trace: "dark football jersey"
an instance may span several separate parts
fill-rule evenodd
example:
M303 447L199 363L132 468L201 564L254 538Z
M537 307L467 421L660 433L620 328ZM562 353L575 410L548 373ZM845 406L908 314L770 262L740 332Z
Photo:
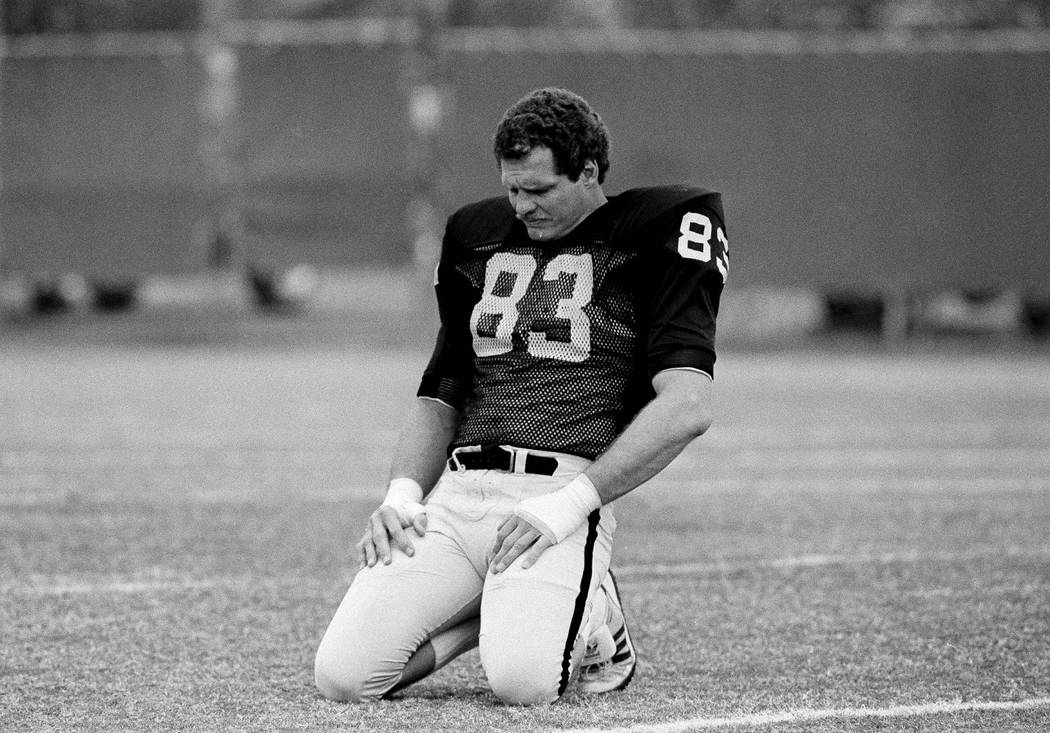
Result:
M668 368L693 368L712 375L715 359L715 320L728 266L728 247L719 194L685 186L630 190L612 197L561 240L539 243L530 239L505 196L460 208L448 221L435 284L441 324L435 348L417 395L438 399L462 411L462 419L450 448L473 445L509 445L562 452L594 459L654 395L651 376Z

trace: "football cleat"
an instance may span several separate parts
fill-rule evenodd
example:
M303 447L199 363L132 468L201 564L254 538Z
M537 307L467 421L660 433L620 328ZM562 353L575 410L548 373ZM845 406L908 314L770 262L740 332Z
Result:
M596 629L589 639L580 670L578 688L582 693L595 694L621 690L627 687L633 676L637 661L635 649L628 630L615 580L610 570L599 588L606 594L606 622Z

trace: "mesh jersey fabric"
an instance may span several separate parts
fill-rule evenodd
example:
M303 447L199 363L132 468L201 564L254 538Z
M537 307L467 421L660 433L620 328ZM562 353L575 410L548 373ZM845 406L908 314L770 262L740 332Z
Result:
M690 367L713 375L715 356L715 320L729 262L720 194L701 189L671 186L631 190L612 197L561 240L541 243L530 240L505 196L465 206L448 219L435 284L441 324L436 345L416 394L442 400L463 413L450 447L509 444L594 458L602 452L644 404L654 397L651 376L666 368Z

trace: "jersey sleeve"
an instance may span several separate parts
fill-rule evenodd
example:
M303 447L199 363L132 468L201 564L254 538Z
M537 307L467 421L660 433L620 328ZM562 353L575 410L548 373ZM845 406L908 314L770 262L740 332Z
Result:
M440 324L434 348L428 364L425 369L416 396L439 400L458 410L462 409L472 390L472 352L471 339L468 326L471 304L464 296L470 292L466 278L455 269L455 255L457 244L453 219L449 219L443 240L441 257L435 272L435 288Z
M654 227L654 236L660 241L650 265L647 319L647 365L650 377L665 369L690 368L714 376L716 319L721 295L728 273L728 243L719 197L710 195L678 207Z

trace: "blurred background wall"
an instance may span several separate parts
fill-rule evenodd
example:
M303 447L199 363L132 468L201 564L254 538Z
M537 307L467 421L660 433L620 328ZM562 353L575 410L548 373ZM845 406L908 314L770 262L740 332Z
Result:
M0 72L0 172L2 176L0 273L49 271L121 276L190 271L232 263L404 268L436 257L433 233L446 213L467 200L501 193L489 141L505 106L532 88L552 84L572 88L590 99L612 128L614 148L608 190L684 181L720 190L726 199L735 284L885 289L942 286L1043 288L1050 265L1050 31L1050 3L897 1L757 2L752 0L633 2L316 2L291 0L146 2L8 0L4 5L5 50Z

